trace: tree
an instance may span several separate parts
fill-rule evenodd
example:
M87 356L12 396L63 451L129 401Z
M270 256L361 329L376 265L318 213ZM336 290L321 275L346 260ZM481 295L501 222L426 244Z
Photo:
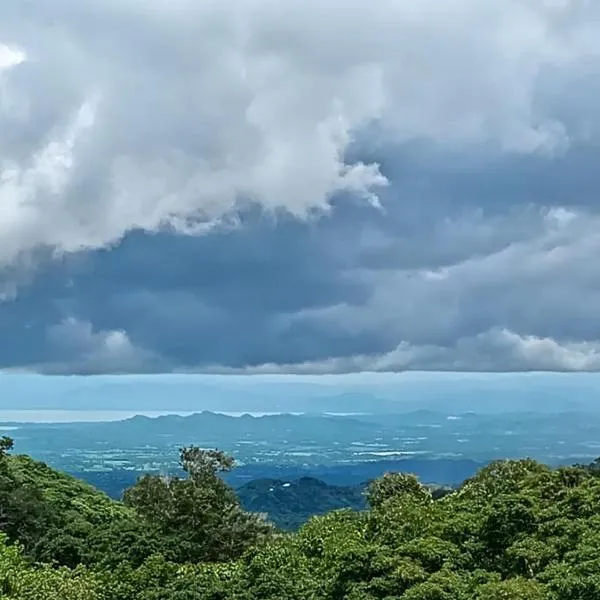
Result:
M487 583L479 587L474 600L546 600L548 597L545 586L538 582L528 580L519 578L516 578L503 581Z
M9 546L5 537L0 534L0 599L9 600L104 600L105 596L101 593L100 578L96 575L80 567L72 570L63 568L56 569L45 566L37 568L32 567L25 559L20 546Z
M388 500L405 496L409 496L415 501L425 503L430 502L432 498L429 490L419 482L416 476L410 474L389 472L369 484L366 494L369 505L374 508L380 507Z
M12 450L14 446L14 442L12 438L6 436L2 436L0 439L0 457L3 457L8 451Z
M196 561L223 561L238 557L249 547L271 534L273 528L260 515L246 512L241 508L235 492L219 477L219 473L233 468L233 459L220 451L189 447L180 450L180 465L188 477L163 477L155 475L146 475L124 494L124 502L133 508L162 533L167 542L166 555L177 562Z
M230 471L234 466L234 459L222 451L213 449L202 449L198 447L192 446L180 450L180 463L183 469L192 479L201 480L206 478L210 480L218 473Z
M0 531L8 535L9 540L18 541L31 547L42 533L45 519L47 515L43 502L42 493L36 486L29 483L20 481L11 468L13 457L8 456L7 452L15 446L11 438L5 436L0 439Z

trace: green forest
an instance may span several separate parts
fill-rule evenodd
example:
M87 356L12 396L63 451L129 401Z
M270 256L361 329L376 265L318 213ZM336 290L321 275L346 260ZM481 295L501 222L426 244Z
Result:
M598 600L600 596L600 480L597 465L552 468L531 460L493 462L450 494L436 497L411 474L390 473L372 482L366 490L366 510L343 509L312 518L295 533L279 531L261 515L243 510L236 495L219 475L233 468L233 460L224 453L191 447L180 450L182 477L145 476L125 492L122 502L117 502L92 487L28 457L14 454L10 438L0 439L0 600L423 600Z

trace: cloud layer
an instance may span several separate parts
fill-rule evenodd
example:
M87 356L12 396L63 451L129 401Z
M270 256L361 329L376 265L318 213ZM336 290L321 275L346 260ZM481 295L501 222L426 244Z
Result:
M600 116L595 100L600 89L600 5L586 0L454 0L428 4L418 0L332 2L251 0L232 6L210 0L140 1L5 0L0 7L0 366L56 372L120 372L161 370L328 371L427 369L446 370L598 370L600 268L596 259L600 245L599 154Z

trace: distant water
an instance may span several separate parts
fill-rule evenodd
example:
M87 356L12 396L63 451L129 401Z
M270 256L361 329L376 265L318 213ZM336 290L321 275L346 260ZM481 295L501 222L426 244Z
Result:
M1 427L1 423L59 423L82 422L107 422L124 420L138 415L150 417L156 417L170 415L188 416L198 411L127 411L61 410L0 410L0 428L6 430L6 427ZM254 412L222 412L221 414L238 417L244 414L249 414L255 417L282 413Z

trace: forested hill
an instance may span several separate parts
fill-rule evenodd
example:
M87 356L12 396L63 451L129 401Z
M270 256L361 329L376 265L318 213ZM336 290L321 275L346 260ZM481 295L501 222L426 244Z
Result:
M347 508L355 510L364 510L367 506L366 493L371 482L350 486L330 485L316 478L304 477L296 480L261 479L252 481L235 490L243 507L250 511L266 513L271 521L280 529L290 531L296 530L315 515L322 515L332 511ZM451 488L431 485L427 486L435 498L451 492Z
M366 508L366 501L364 491L364 485L348 486L332 486L316 478L305 477L291 481L271 479L264 479L252 481L237 489L236 492L243 507L247 510L266 513L276 526L285 530L295 530L307 521L314 515L324 514L337 509L348 508L359 510Z
M390 473L372 482L366 490L367 510L344 510L313 518L295 534L279 534L259 516L242 509L236 496L218 474L231 468L233 461L223 453L189 448L181 452L182 477L147 476L126 492L124 502L116 502L90 487L27 458L10 456L10 440L0 440L0 578L1 600L507 600L598 600L600 594L600 481L597 468L569 467L553 469L531 460L501 461L488 465L456 491L437 500L414 476Z

